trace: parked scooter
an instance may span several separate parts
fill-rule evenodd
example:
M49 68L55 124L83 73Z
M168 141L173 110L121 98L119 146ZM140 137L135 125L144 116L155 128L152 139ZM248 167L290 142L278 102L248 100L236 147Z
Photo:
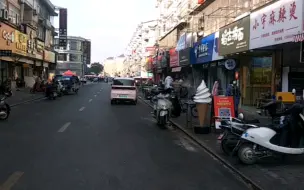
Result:
M153 97L154 107L154 117L156 118L158 126L164 129L169 121L171 115L172 105L171 101L169 100L170 94L166 93L159 93L158 95Z
M5 102L5 99L11 96L12 96L12 91L10 90L7 92L5 92L4 97L3 96L0 100L0 120L4 120L8 119L9 115L10 115L11 109L9 105Z
M219 142L221 149L226 155L233 156L234 150L238 143L242 134L249 128L253 126L249 125L253 123L256 124L260 121L256 119L252 120L244 120L244 116L241 112L238 116L238 118L234 118L230 117L231 118L225 118L217 117L214 119L219 119L221 123L219 127L223 130L223 133L217 139Z
M304 154L304 147L300 143L304 136L304 130L303 126L304 122L304 118L303 113L304 105L303 105L297 103L280 115L280 116L284 115L286 116L282 124L277 125L273 125L261 127L255 125L251 125L252 127L247 129L242 135L238 144L234 150L237 152L238 157L242 163L247 164L255 164L258 159L278 155L295 155Z

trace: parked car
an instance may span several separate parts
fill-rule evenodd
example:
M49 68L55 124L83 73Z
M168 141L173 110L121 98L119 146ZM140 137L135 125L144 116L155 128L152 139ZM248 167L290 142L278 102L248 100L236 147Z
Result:
M113 104L119 101L128 102L132 102L135 106L137 103L137 90L135 84L135 80L132 78L114 78L113 81L114 82L110 85L112 86L111 91L111 104Z

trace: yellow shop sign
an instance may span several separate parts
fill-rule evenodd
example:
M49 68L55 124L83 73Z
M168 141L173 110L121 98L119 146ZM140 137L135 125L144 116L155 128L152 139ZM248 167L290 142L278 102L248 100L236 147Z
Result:
M15 32L15 36L16 52L14 53L19 54L26 56L27 54L27 47L28 35L27 35L16 30Z

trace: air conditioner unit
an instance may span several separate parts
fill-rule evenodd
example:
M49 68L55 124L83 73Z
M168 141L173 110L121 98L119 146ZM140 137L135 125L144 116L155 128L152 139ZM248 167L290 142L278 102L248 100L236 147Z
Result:
M36 16L39 14L40 14L40 10L41 9L37 8L33 10L33 15Z
M8 10L6 9L1 9L1 19L6 20L10 19L8 17Z

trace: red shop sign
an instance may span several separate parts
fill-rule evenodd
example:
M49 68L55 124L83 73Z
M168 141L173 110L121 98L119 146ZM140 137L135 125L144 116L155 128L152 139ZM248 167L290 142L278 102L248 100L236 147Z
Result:
M169 50L170 58L170 67L178 67L179 65L179 57L178 52L174 49L176 48L173 48Z
M234 100L232 96L214 96L214 116L217 117L235 117L235 111L234 104Z

